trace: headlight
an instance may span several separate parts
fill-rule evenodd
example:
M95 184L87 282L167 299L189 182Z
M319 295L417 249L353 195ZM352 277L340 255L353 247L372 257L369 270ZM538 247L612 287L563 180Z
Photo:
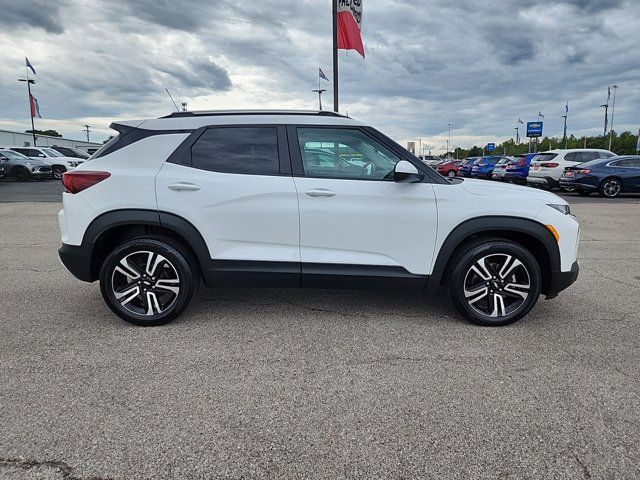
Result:
M569 205L555 204L549 204L547 205L566 215L570 215L571 214Z

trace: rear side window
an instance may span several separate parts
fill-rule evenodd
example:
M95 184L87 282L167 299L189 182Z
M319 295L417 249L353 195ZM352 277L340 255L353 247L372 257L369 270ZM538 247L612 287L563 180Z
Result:
M15 148L11 150L13 150L24 155L31 157L44 157L46 156L39 151L34 149L26 148Z
M541 154L536 155L538 156L533 157L532 161L541 162L547 162L555 158L558 155L555 153L545 153Z
M223 127L221 128L209 128L201 135L191 148L191 166L203 170L225 173L264 175L276 175L280 174L278 152L277 127Z
M619 167L636 168L640 168L640 159L624 159L616 162L613 162L612 165Z

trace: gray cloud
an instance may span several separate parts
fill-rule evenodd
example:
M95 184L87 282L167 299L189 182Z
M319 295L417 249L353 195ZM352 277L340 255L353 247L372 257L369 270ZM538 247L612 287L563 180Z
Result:
M64 32L64 24L60 12L65 6L64 2L44 0L30 0L29 2L12 0L0 0L0 26L11 28L21 27L26 26L36 28L40 28L52 34L60 34Z

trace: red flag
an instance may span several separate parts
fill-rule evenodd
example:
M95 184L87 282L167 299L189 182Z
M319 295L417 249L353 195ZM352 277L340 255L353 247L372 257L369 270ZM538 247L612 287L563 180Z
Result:
M36 117L41 118L39 107L37 100L31 93L30 95L30 99L31 117L34 118Z
M338 25L337 40L338 49L350 50L351 49L356 50L364 59L365 53L361 35L362 15L362 0L338 0L337 11L337 21Z

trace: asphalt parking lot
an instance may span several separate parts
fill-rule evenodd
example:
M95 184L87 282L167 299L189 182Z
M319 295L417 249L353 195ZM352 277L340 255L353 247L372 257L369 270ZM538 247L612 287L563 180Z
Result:
M567 196L582 225L579 280L555 300L541 300L526 320L505 328L479 328L463 322L456 314L443 293L433 299L407 293L316 290L201 290L188 311L177 321L163 328L134 328L113 316L101 299L98 285L78 282L58 262L57 202L24 201L0 204L0 477L62 479L231 478L640 478L640 224L640 197L608 200ZM6 191L18 184L0 183L0 201L30 199Z

